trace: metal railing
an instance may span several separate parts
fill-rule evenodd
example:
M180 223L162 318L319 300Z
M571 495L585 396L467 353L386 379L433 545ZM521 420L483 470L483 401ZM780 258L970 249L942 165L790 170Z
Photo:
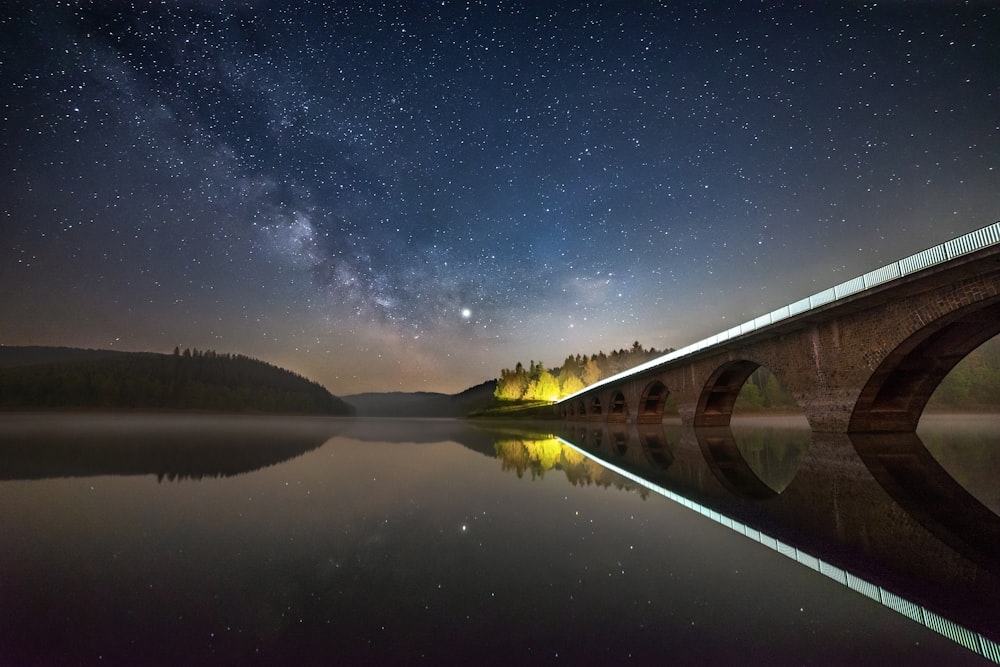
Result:
M790 317L802 314L835 301L930 267L990 246L1000 244L1000 220L990 225L932 247L829 288L719 333L597 382L557 402L561 403L590 392L594 389L620 380L772 325Z

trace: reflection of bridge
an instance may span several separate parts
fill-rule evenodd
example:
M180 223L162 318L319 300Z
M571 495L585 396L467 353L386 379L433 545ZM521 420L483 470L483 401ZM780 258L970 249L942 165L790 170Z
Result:
M557 429L562 443L598 461L604 466L641 485L785 555L951 639L990 661L1000 663L1000 608L995 604L1000 587L1000 519L953 479L928 452L916 433L871 434L813 433L791 430L767 433L768 448L782 450L784 460L761 466L747 457L746 435L734 434L728 427L693 428L674 425L570 422ZM774 489L776 480L785 488Z
M660 423L668 395L676 403L683 423L696 426L728 425L737 396L749 375L760 366L768 368L797 400L814 431L842 433L885 432L913 432L934 389L960 359L1000 331L1000 222L875 270L655 360L599 382L559 402L560 414L569 419L607 422Z

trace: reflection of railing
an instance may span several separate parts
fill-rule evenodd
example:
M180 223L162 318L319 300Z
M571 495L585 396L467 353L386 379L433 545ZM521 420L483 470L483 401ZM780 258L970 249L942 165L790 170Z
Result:
M846 297L989 246L1000 244L1000 220L988 226L940 244L854 278L714 335L597 382L559 401L563 402L602 386L755 331Z
M878 585L865 580L845 570L751 527L656 484L649 480L603 459L595 459L603 467L609 469L642 487L665 497L828 577L852 590L861 594L944 636L991 661L1000 663L1000 645L984 636L937 614L922 606L905 599ZM560 437L561 445L578 452L588 458L593 458L591 453Z

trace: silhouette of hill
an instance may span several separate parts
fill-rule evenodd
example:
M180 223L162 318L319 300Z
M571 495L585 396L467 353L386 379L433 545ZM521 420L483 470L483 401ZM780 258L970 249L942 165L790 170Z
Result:
M352 415L352 408L318 384L291 372L249 357L205 351L175 350L174 354L141 353L63 348L1 346L0 351L0 409L70 408L147 409L339 415Z
M117 358L122 358L132 355L145 353L133 353L114 350L101 350L77 348L34 346L0 346L0 368L49 364L56 364L85 361L92 361Z
M492 404L496 382L491 380L454 395L426 392L394 392L382 393L372 392L343 396L343 400L355 408L358 417L398 417L451 418L464 417L473 411Z

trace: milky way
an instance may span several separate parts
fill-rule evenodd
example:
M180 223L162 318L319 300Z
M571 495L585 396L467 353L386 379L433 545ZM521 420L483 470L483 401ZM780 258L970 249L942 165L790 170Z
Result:
M64 345L168 352L178 346L248 354L291 368L342 394L371 390L460 391L530 358L557 366L566 355L631 346L678 347L903 256L1000 219L1000 6L993 2L789 3L316 3L192 1L13 3L1 19L0 86L3 96L0 136L0 345Z

